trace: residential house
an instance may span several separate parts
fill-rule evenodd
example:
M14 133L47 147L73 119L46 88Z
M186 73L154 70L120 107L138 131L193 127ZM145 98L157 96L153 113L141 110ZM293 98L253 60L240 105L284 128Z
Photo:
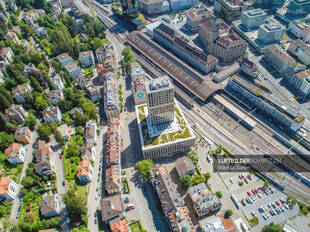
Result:
M81 158L84 160L95 161L95 158L96 150L93 144L91 143L86 142L83 146L81 150Z
M36 29L35 32L37 36L41 39L48 39L48 35L46 29L44 27L40 27Z
M253 79L257 78L258 74L257 66L252 62L246 58L245 57L241 57L239 61L240 66L240 70L249 77L253 78Z
M61 8L57 0L56 2L52 2L52 19L55 21L57 21L58 17L61 12Z
M194 186L190 188L189 188L188 192L191 199L193 203L194 211L195 209L196 214L199 218L205 216L209 216L212 214L216 214L221 208L222 204L216 194L212 194L209 192L205 183L201 183L199 184Z
M84 51L79 53L79 59L83 68L89 67L95 65L95 63L93 53L90 49L89 51Z
M69 53L63 53L59 55L58 54L57 58L60 64L64 66L68 64L73 62L72 56L71 58L68 54Z
M22 104L26 103L26 94L27 92L30 93L32 92L32 89L30 85L28 84L25 86L17 86L12 92L12 94L14 98L18 104Z
M74 107L74 108L70 110L70 114L73 119L77 118L76 117L76 114L77 112L81 114L84 114L84 112L82 108L80 107Z
M3 67L7 65L12 61L12 56L13 58L14 54L10 47L5 47L7 48L1 48L0 51L0 65L4 66Z
M119 218L121 218L120 219L125 217L125 210L122 198L120 194L115 194L117 195L114 195L106 197L100 201L101 209L102 220L103 222L107 222L112 219Z
M13 26L10 31L21 35L22 33L19 26Z
M85 138L86 142L92 143L92 144L96 145L97 143L97 137L98 139L97 132L97 125L95 121L89 121L88 123L87 121L85 128L86 126L85 133Z
M150 177L151 182L155 189L162 206L163 212L168 221L170 228L173 232L189 231L194 232L194 227L190 217L189 218L188 210L185 205L184 201L177 190L177 186L172 181L169 173L164 165L155 165L150 172Z
M82 72L80 67L78 66L77 65L75 62L72 62L66 65L65 66L66 71L76 79L77 77L81 76Z
M115 219L113 219L109 221L109 224L111 232L129 232L129 231L126 220L125 219L121 219L118 217Z
M71 132L72 132L72 129L66 124L64 124L60 126L57 129L60 133L62 137L65 141L69 141Z
M19 123L23 122L25 118L26 118L28 114L21 105L18 105L12 104L10 107L5 110L5 115L8 120L9 121L13 121L13 120Z
M15 139L18 143L19 142L26 144L29 144L31 138L30 138L32 133L30 129L26 126L18 128L17 128L15 132Z
M232 220L229 218L225 218L223 213L221 215L209 217L199 220L199 228L201 232L218 232L216 231L225 232L236 232Z
M61 122L62 118L61 112L60 111L58 107L59 106L50 106L46 108L43 112L43 118L46 123L50 123L52 122L57 123Z
M61 89L57 89L59 90L53 90L49 91L48 95L49 99L49 101L50 101L52 105L57 105L58 101L63 99L63 93Z
M12 143L9 147L5 149L6 160L12 165L14 166L19 164L23 164L25 159L26 151L25 147L21 144L16 143Z
M11 31L10 31L6 34L5 39L11 39L14 43L19 44L21 44L21 42L17 35L15 35L17 34Z
M93 175L93 168L90 161L88 160L82 160L77 167L77 177L81 183L86 184L89 182L91 182Z
M298 39L299 40L295 40L291 41L288 47L287 52L298 58L302 63L306 65L310 65L310 46L306 44L300 40Z
M11 201L13 201L16 197L18 193L18 187L17 183L14 182L11 178L7 177L1 177L0 180L0 201L6 200Z
M49 196L44 196L41 201L40 210L41 214L45 217L52 217L59 216L60 214L60 210L59 201L57 195L53 195Z
M90 81L85 75L81 75L75 79L78 87L81 89L84 89Z
M55 89L62 89L64 88L64 84L60 76L61 75L59 75L55 72L54 71L50 73L50 76L49 76L52 82L55 87Z
M97 102L100 101L100 94L99 92L92 83L89 82L85 87L86 91L86 96L92 100L93 102Z
M295 71L294 67L290 67L285 73L284 77L285 79L293 89L297 90L298 94L305 99L310 96L310 74L307 73L307 71Z
M186 174L189 175L194 175L195 173L196 168L194 164L190 158L186 156L184 156L182 157L177 159L175 162L176 169L179 176L180 177L181 177Z
M54 159L52 155L52 151L45 141L40 140L36 143L35 148L36 149L34 153L36 161L34 168L36 173L39 175L44 176L48 176L52 175L55 171L55 163Z

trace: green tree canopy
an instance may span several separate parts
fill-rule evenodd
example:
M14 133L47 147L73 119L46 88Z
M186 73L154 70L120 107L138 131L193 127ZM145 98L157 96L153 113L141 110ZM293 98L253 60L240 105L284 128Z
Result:
M180 179L180 181L183 187L186 188L186 189L191 187L192 185L192 180L190 175L184 174L186 175L183 175Z
M14 142L14 135L12 134L8 134L5 132L0 132L0 150L3 151L11 144Z
M196 175L192 177L192 184L195 185L199 184L203 182L205 182L205 177L202 175Z
M198 162L198 156L196 151L194 150L192 150L190 151L185 155L193 161L193 163L197 164Z
M280 226L276 225L272 222L273 223L268 224L270 225L265 225L262 230L262 232L282 232L282 228Z
M233 211L229 209L228 208L225 212L224 217L227 218L231 217L233 215Z
M206 180L208 180L212 177L211 176L210 172L207 172L204 177L205 177Z
M140 161L136 163L136 167L138 171L142 176L145 180L146 179L149 177L150 171L150 170L154 165L153 161L150 159L146 159L141 161Z
M37 130L39 137L42 140L46 140L44 141L48 140L49 137L52 133L50 128L47 123L43 122L45 123L40 124L37 129Z
M28 115L23 122L24 125L27 126L32 130L34 129L36 124L36 120L37 120L33 113L28 113Z

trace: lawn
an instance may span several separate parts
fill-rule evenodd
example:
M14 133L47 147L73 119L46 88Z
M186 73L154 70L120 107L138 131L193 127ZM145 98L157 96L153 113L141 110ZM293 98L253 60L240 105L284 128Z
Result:
M137 221L136 221L129 225L130 229L131 232L145 232L145 229L144 231L139 220Z
M88 186L79 185L73 180L67 180L66 183L68 187L68 189L72 187L72 188L76 189L75 190L79 197L80 196L86 198L86 202L87 200L89 188L88 190Z
M63 155L63 163L65 174L65 179L75 179L77 167L80 161L79 157L73 158L67 158L66 155Z

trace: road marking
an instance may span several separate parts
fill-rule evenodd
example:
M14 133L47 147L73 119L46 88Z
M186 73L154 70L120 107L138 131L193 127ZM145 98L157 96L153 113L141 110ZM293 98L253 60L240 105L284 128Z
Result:
M294 100L298 100L302 97L300 96L296 96L289 99L293 101Z

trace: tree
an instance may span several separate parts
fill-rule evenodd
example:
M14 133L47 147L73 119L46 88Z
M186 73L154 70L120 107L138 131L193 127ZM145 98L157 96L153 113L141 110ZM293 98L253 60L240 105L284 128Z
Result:
M54 131L54 135L56 140L59 144L64 145L65 143L64 139L59 131L57 129Z
M262 230L262 232L282 232L282 228L280 226L276 225L272 222L273 223L268 224L270 225L265 225Z
M204 182L205 182L205 177L202 175L196 175L192 177L192 185L196 185L201 183Z
M35 97L35 101L34 104L37 110L42 110L46 109L49 105L49 103L41 94Z
M198 162L198 156L196 151L194 150L192 150L190 151L185 155L193 161L193 163L197 164Z
M227 218L231 217L233 215L233 211L229 209L228 208L225 212L225 213L224 217Z
M37 120L33 113L28 113L28 115L23 122L24 125L27 126L32 130L34 129L36 124L36 120Z
M217 197L221 199L222 197L222 193L219 191L216 192Z
M85 197L82 196L77 194L75 190L72 188L71 188L64 194L63 199L63 200L67 207L69 214L71 220L73 224L78 223L80 223L82 216L86 214L86 202Z
M34 181L32 177L30 176L27 176L23 177L22 181L22 185L26 188L30 189L34 184Z
M62 100L58 100L57 104L62 113L63 113L70 110L71 109L71 105L70 101L69 101L65 99L60 99Z
M266 180L264 182L264 188L269 188L269 182L270 181Z
M31 86L35 89L34 90L40 93L43 92L43 89L39 82L38 82L36 78L31 75L29 77L31 82Z
M68 30L64 24L62 22L58 21L55 24L54 28L51 38L52 42L53 40L54 52L55 56L64 52L68 52L72 57L74 53L73 48L72 38Z
M6 211L5 207L1 205L0 206L0 217L3 217L5 215Z
M92 41L93 45L93 50L96 50L101 47L104 43L102 39L98 38L94 38Z
M136 167L138 171L142 176L145 180L146 179L149 177L150 172L149 172L150 170L154 165L153 161L150 159L146 159L141 161L140 161L136 163Z
M5 132L0 132L0 150L3 151L11 144L14 142L14 136L13 134L9 134Z
M186 188L186 189L191 187L192 185L192 183L191 176L186 174L184 175L180 178L180 181L183 187Z
M44 141L48 140L49 137L52 133L50 129L50 128L47 123L43 123L39 125L37 129L37 134L38 132L39 138L42 140L46 140Z
M0 114L0 128L2 131L6 131L6 132L10 133L12 132L14 127L12 123L8 122L7 118L1 113Z
M211 175L208 171L205 175L205 179L208 180L211 178Z

